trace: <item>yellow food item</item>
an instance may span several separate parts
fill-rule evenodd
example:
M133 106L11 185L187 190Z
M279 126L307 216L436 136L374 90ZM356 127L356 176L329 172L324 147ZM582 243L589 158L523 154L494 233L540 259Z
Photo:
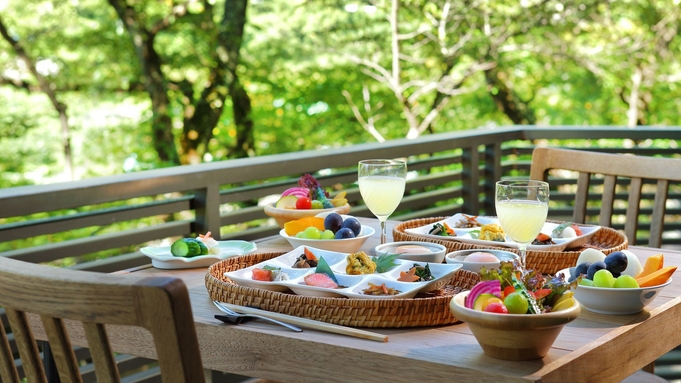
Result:
M677 266L668 266L663 268L645 276L641 278L636 279L640 287L647 287L656 286L665 283L677 269Z
M325 231L324 222L324 218L316 217L306 217L304 218L287 222L284 224L284 228L287 235L291 236L295 236L299 232L304 231L308 227L312 226L315 227L321 231Z
M640 274L636 276L637 279L642 278L655 272L663 268L664 266L664 259L663 254L658 254L648 257L644 265L643 270Z
M499 224L490 223L492 224L486 224L481 227L480 232L479 238L480 240L501 242L505 242L505 232Z
M346 259L347 260L346 273L352 275L373 274L376 270L376 264L372 261L368 255L363 252L353 254L349 254Z

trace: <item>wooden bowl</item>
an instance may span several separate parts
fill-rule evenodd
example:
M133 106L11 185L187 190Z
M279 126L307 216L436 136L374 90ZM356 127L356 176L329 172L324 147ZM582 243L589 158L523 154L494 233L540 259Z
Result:
M570 308L561 311L543 314L503 314L491 313L469 309L464 306L464 301L469 291L456 294L450 303L450 310L457 318L467 323L471 331L482 348L485 354L493 358L507 360L530 360L543 358L548 352L557 337L565 325L578 317L581 309L579 304L575 299L575 304Z
M287 222L307 217L313 217L321 213L331 212L334 211L341 215L349 212L351 208L349 204L346 204L340 207L325 209L304 209L306 210L288 209L276 208L272 203L264 206L264 213L275 219L280 228L284 228L284 224Z

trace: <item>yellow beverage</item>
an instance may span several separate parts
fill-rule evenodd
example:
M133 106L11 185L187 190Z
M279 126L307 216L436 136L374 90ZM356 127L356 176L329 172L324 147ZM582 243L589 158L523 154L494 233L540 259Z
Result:
M529 243L533 241L539 233L545 222L548 212L548 204L535 201L519 200L510 200L506 201L496 201L496 209L499 220L502 227L508 236L514 241L520 243Z
M369 177L363 177L359 178L359 187L361 195L366 205L379 220L384 220L392 214L399 204L404 194L406 180L402 177L378 176L373 176Z

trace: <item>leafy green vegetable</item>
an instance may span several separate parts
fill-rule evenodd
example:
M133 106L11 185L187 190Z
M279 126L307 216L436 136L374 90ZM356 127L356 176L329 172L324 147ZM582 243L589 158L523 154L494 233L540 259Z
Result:
M480 235L480 230L471 230L473 231L469 231L468 233L472 239L478 239Z
M417 264L413 264L413 268L415 268L415 275L419 277L419 281L429 281L434 279L434 277L431 273L428 262L424 267Z
M399 264L395 261L400 254L393 254L385 253L376 257L372 257L372 261L376 264L376 273L381 273L386 272Z

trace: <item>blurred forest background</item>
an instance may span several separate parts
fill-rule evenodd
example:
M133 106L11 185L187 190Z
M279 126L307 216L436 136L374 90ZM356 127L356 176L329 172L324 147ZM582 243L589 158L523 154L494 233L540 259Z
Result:
M436 133L513 124L560 125L680 125L681 100L681 0L551 1L423 0L0 0L0 175L0 187L56 182L170 166L378 141Z

